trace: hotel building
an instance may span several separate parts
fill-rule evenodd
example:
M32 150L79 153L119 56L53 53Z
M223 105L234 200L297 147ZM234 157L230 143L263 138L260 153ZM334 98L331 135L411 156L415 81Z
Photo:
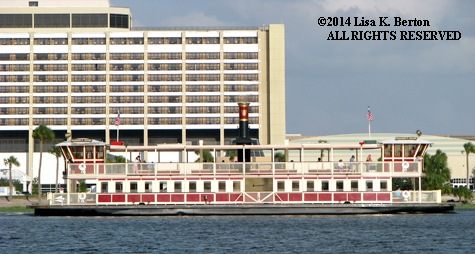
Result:
M285 62L284 25L278 24L259 27L167 28L132 28L132 14L129 8L111 7L108 0L40 0L34 1L22 0L8 1L0 0L0 154L26 153L21 167L31 177L38 167L35 152L39 152L39 141L32 140L32 132L39 125L44 124L54 130L58 140L62 140L65 133L71 133L74 138L88 137L108 142L115 141L119 127L119 140L131 145L151 145L165 143L197 143L201 139L206 144L227 144L238 135L238 102L250 102L249 122L251 138L258 138L261 144L280 144L285 138ZM114 125L120 111L120 126Z

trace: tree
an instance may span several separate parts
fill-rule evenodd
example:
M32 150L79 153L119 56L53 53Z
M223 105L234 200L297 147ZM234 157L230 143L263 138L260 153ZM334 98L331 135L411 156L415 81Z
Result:
M464 186L462 186L458 188L453 188L452 191L453 195L458 197L459 199L459 201L461 201L464 203L469 203L472 199L473 201L473 194L471 190Z
M278 152L274 154L275 162L285 162L286 158L285 157L285 153L279 152Z
M47 126L42 124L35 129L32 134L33 138L39 138L40 140L40 156L38 174L38 203L42 202L41 201L41 172L42 162L43 144L48 140L53 141L55 137L55 136L54 132L48 127Z
M9 187L10 193L9 198L10 196L10 202L12 199L12 189L13 185L12 176L12 165L14 165L19 168L20 164L17 159L17 158L12 155L8 158L5 158L4 161L4 165L9 167Z
M203 154L202 162L214 162L214 159L210 151L208 150L202 150L202 156ZM199 157L200 155L200 150L195 150L195 155L196 153ZM200 162L201 161L200 159L202 158L198 158L198 159L194 161L196 162Z
M469 166L469 157L470 153L475 153L475 146L470 142L463 144L464 149L465 150L461 152L463 153L464 151L466 154L466 159L467 177L466 179L467 183L467 188L470 189L469 186L470 167Z
M59 167L59 159L62 153L61 150L61 148L56 146L53 146L51 150L48 150L48 154L49 153L55 156L57 161L56 166L56 178L55 193L58 193L58 185Z
M447 165L447 155L438 148L435 155L432 156L426 153L424 156L424 167L426 176L423 180L423 190L442 190L446 191L447 189L443 187L445 183L449 182L451 178L451 174L450 170Z

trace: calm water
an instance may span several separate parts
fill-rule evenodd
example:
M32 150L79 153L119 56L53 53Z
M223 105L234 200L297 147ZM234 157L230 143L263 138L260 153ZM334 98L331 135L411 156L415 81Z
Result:
M25 215L0 213L0 253L62 253L66 252L85 253L154 253L161 252L182 253L186 252L199 253L259 253L263 252L282 253L307 253L311 252L326 253L475 253L475 210L457 210L457 213L445 214L403 215L327 216L257 216L165 217L37 217L30 215ZM38 233L42 237L37 240Z

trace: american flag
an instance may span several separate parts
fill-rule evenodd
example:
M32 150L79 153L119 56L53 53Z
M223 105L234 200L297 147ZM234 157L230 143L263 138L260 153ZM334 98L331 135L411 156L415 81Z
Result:
M370 111L370 109L368 106L368 113L367 118L369 121L373 121L373 117Z
M120 111L118 111L118 114L116 118L115 125L115 126L119 126L120 124Z

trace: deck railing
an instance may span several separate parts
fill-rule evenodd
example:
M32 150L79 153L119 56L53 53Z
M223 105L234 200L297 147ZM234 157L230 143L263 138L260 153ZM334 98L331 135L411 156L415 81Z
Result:
M57 193L48 193L48 198L49 204L53 206L73 205L122 205L126 206L141 205L169 205L192 204L243 204L262 203L285 204L345 204L345 202L351 204L369 204L414 203L441 203L441 193L439 189L432 191L426 191L390 192L386 191L376 192L328 192L324 191L320 192L250 192L216 193L211 192L205 193L184 193L178 192L166 193L162 192L158 193Z
M216 176L223 175L377 175L401 177L413 177L422 175L422 162L419 161L415 162L347 162L343 163L339 162L266 162L252 163L248 162L244 163L240 162L228 163L197 163L193 162L189 163L108 163L86 164L68 164L68 176L83 175L121 175L126 176L147 175L151 176L170 175L184 176L191 175L212 175Z

